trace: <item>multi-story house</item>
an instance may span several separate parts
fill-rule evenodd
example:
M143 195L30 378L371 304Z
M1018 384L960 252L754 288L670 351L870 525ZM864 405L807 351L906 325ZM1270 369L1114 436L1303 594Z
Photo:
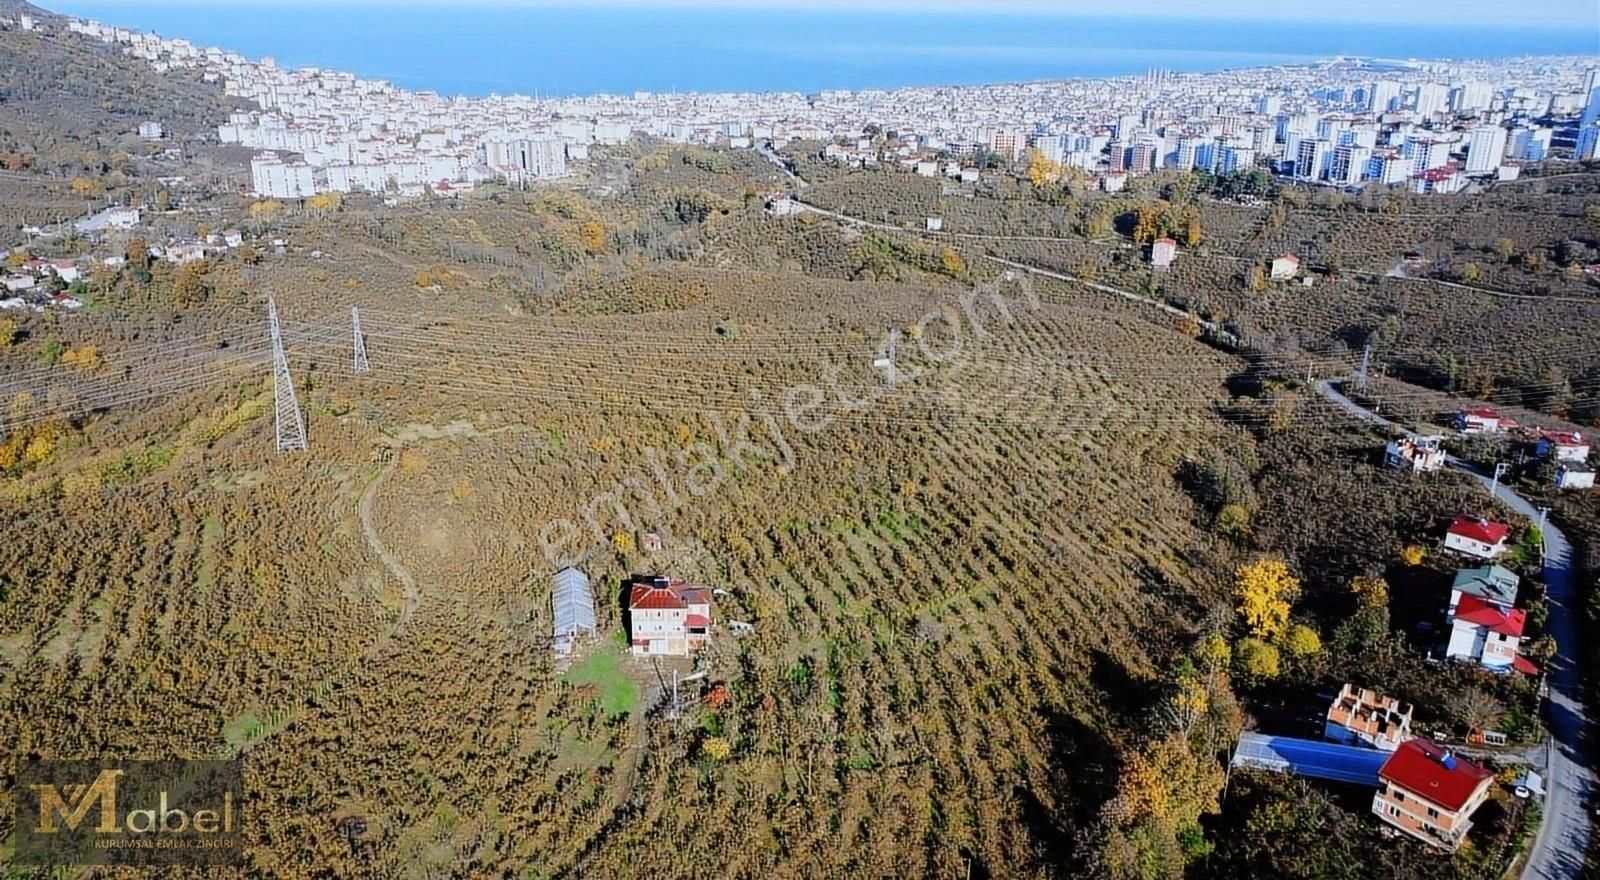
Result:
M1329 741L1349 745L1359 745L1383 751L1394 751L1403 742L1411 738L1412 705L1400 702L1397 698L1346 683L1330 706L1325 719L1324 738Z
M634 654L649 655L689 656L710 641L711 611L711 589L665 576L634 575L629 582L629 624L631 649Z
M1414 738L1400 745L1379 771L1379 787L1373 798L1372 811L1386 823L1432 846L1451 851L1458 848L1472 826L1471 815L1487 799L1494 777L1491 772L1424 738Z

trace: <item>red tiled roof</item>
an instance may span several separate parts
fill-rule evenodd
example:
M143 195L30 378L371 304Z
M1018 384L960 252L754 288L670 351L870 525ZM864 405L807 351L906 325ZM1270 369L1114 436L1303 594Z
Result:
M1482 406L1484 407L1466 407L1461 410L1463 415L1487 419L1499 419L1500 417L1498 410L1492 407Z
M1540 673L1540 668L1531 661L1519 655L1514 658L1513 667L1518 672L1528 675L1536 675Z
M1452 811L1460 810L1479 788L1493 778L1493 774L1464 758L1451 756L1452 768L1445 765L1445 750L1428 739L1415 738L1404 742L1380 769L1380 778L1424 799Z
M1491 545L1497 544L1509 536L1509 527L1505 524L1467 516L1456 516L1448 530L1448 533Z
M1513 609L1508 612L1503 612L1495 606L1476 596L1463 595L1459 601L1455 614L1456 619L1486 627L1495 632L1520 638L1524 631L1526 612L1521 609Z
M688 614L685 619L685 625L691 627L708 627L711 621L706 616L697 614Z
M1549 430L1541 431L1543 437L1559 445L1574 446L1585 445L1581 434L1577 432L1569 432Z
M658 610L672 610L685 609L692 605L708 605L710 601L710 592L706 587L689 584L679 579L655 578L644 576L635 576L630 584L629 609Z
M663 588L654 587L647 584L633 584L630 595L629 608L633 610L664 610L685 609L688 604L680 594L669 587Z

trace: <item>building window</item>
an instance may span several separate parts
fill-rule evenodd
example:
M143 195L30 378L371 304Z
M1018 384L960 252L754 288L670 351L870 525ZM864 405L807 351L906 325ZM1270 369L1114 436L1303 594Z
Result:
M1430 807L1427 811L1430 818L1436 818L1440 815L1436 809Z

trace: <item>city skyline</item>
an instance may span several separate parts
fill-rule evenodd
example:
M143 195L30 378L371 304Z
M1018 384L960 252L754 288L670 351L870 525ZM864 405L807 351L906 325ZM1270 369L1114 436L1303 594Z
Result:
M976 7L968 0L472 0L466 3L444 3L439 0L340 0L335 5L309 0L232 0L222 4L191 0L100 0L99 5L131 8L169 6L265 6L306 5L383 6L387 8L471 8L476 7L584 9L725 9L746 11L823 12L852 11L906 11L971 14L976 17L1011 15L1056 17L1069 16L1096 16L1165 19L1222 19L1319 22L1361 22L1410 25L1439 22L1437 10L1375 0L1353 0L1335 5L1287 5L1266 0L1220 0L1200 8L1181 0L1001 0ZM1451 6L1451 17L1456 23L1489 27L1504 24L1531 25L1527 8L1494 0L1464 0ZM1543 0L1533 26L1600 25L1600 11L1586 0ZM1596 51L1600 53L1600 36L1596 37Z

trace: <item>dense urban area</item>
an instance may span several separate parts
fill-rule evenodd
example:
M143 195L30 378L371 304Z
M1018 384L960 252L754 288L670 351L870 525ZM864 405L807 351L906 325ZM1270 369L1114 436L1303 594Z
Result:
M1588 670L1600 651L1600 500L1592 435L1600 426L1600 58L1336 59L1298 66L958 87L795 93L448 97L328 69L303 69L0 0L0 743L0 789L15 794L29 766L54 759L216 759L242 767L240 866L256 877L968 877L1581 878L1600 874ZM0 814L4 877L141 876L137 861L70 869L31 861L24 816Z

